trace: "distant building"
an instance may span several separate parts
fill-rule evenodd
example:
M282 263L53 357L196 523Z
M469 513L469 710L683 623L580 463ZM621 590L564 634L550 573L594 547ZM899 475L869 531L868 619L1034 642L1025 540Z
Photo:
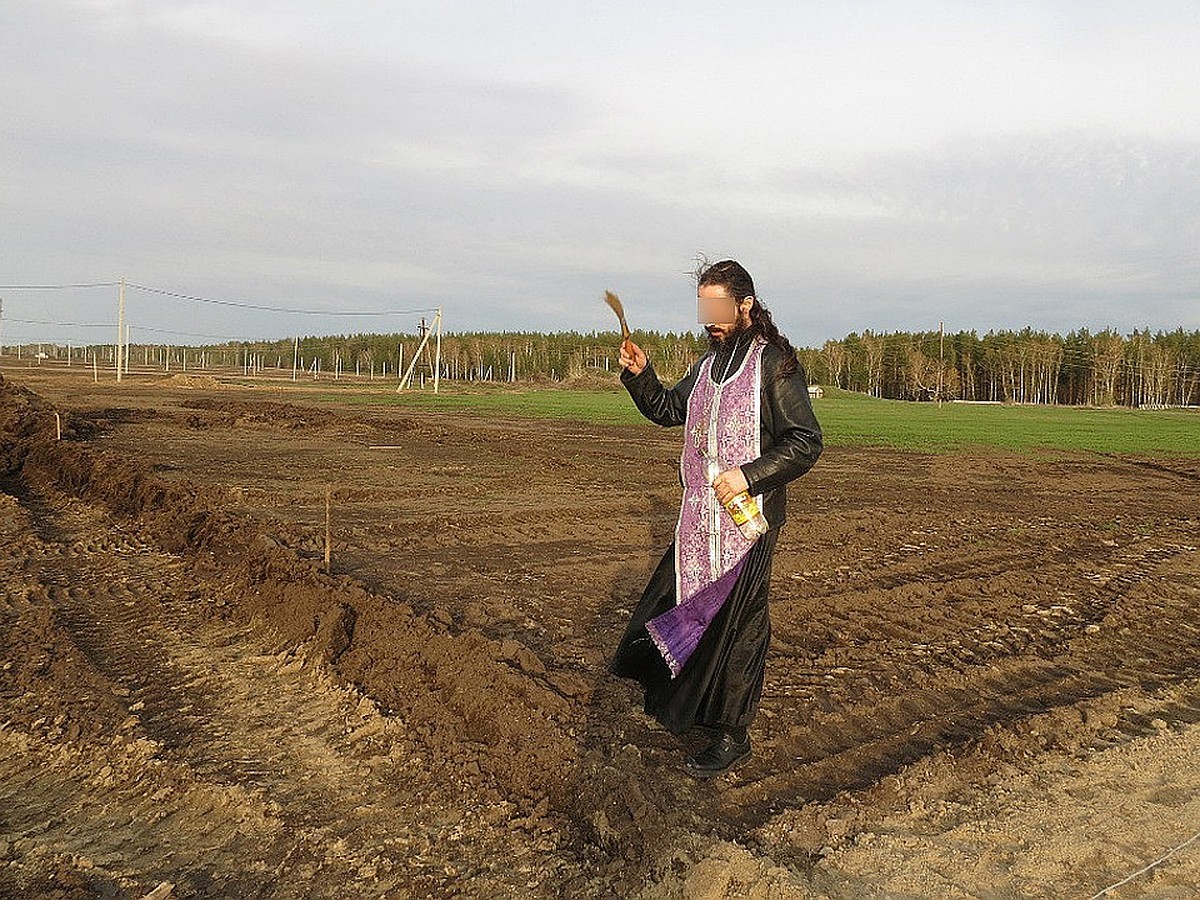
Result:
M810 398L822 398L824 393L822 387L818 385L810 385L808 388Z

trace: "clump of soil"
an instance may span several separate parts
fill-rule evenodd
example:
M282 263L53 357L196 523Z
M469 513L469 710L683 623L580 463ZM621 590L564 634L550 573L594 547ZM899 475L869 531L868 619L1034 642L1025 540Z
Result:
M159 382L165 386L189 389L218 390L224 386L216 378L210 375L195 375L183 373L177 373Z
M207 420L209 424L236 425L267 425L287 429L299 429L309 427L320 427L328 424L334 419L331 413L313 408L269 401L254 403L242 401L199 397L180 402L180 406L186 409L210 411L218 415Z

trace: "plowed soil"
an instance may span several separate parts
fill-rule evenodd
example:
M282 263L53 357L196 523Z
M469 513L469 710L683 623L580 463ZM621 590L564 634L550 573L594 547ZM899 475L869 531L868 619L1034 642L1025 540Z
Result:
M751 762L710 784L689 780L679 763L696 738L675 739L642 715L636 688L605 675L606 661L644 584L670 540L677 504L678 433L654 428L461 416L363 402L353 390L329 404L293 388L138 379L117 387L61 371L18 370L0 386L0 897L201 897L1088 898L1133 875L1105 897L1197 897L1200 888L1200 600L1200 460L985 451L938 456L833 446L793 489L772 577L772 649ZM333 565L323 567L328 497Z

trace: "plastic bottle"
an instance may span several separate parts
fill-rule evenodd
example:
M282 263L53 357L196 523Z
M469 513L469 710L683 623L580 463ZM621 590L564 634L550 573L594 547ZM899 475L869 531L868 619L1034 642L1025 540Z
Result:
M753 541L764 535L768 530L768 524L757 503L748 491L743 491L723 505L743 535L748 540ZM723 471L718 460L712 456L705 456L705 473L710 485Z

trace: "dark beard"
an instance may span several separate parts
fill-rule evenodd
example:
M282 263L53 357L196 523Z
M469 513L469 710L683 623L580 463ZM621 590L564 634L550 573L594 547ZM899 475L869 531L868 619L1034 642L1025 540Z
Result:
M731 333L723 340L717 338L710 333L706 332L709 342L709 349L716 352L728 351L732 352L733 348L737 345L738 341L751 330L751 326L743 325L739 325L737 329Z

